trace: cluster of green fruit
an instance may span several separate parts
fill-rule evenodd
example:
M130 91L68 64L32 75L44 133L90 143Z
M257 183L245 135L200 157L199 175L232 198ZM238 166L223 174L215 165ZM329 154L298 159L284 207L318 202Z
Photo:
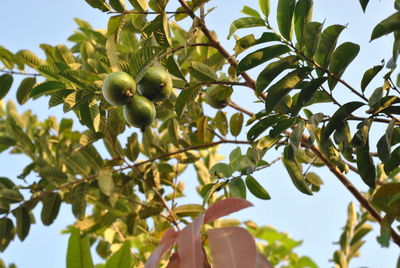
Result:
M142 78L139 83L136 83L132 76L125 72L113 72L108 75L103 82L102 91L103 95L107 102L112 105L123 106L123 114L127 123L134 127L143 129L152 123L156 115L156 109L154 103L162 101L168 98L172 92L172 80L168 72L159 67L149 67Z

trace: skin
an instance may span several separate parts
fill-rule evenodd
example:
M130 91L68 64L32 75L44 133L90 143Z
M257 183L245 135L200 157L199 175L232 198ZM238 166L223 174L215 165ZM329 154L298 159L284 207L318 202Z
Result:
M214 87L209 87L206 91L205 98L206 102L212 107L216 109L221 109L229 105L230 101L230 97L224 100L217 100L214 94L216 89L218 88Z
M166 99L171 95L172 91L172 87L173 87L171 78L168 72L161 68L157 67L149 67L146 71L143 77L138 84L138 90L141 95L144 96L154 102L158 102L162 101Z
M130 100L131 96L136 92L136 84L134 80L128 73L122 72L112 72L105 78L103 82L102 91L103 95L107 102L113 105L119 106L127 104Z
M142 129L151 124L155 118L156 114L156 110L154 105L151 101L144 97L139 95L134 95L129 103L125 104L123 108L123 114L125 119L128 124L134 127L140 128Z

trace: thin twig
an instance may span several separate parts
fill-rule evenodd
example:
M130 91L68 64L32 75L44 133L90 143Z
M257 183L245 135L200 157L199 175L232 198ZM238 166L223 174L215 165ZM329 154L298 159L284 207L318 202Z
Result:
M185 14L188 12L184 11L165 11L161 12L153 11L141 11L132 10L128 11L124 11L122 12L116 11L108 11L107 14L130 14L147 15L159 15L164 13L165 14Z
M235 103L236 102L231 101L229 105L231 107L243 113L249 115L247 116L254 117L255 115L255 114L247 110Z
M0 72L13 75L18 75L31 76L38 77L36 76L41 76L41 74L37 73L28 73L22 72L11 70L0 69Z
M167 204L165 199L164 198L160 193L154 186L153 189L153 190L157 195L160 199L165 209L168 211L169 217L171 220L171 221L179 231L181 230L177 221L174 215L174 214Z

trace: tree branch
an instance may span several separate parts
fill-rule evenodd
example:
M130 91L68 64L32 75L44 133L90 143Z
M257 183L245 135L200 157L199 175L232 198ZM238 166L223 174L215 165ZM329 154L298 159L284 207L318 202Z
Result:
M232 57L229 53L212 34L205 24L206 23L200 19L202 18L198 18L188 5L185 0L178 0L183 8L184 8L191 18L194 19L196 18L199 21L198 26L199 28L212 44L220 53L230 64L230 65L236 69L238 64L238 61ZM241 73L241 75L244 79L246 81L246 85L250 88L255 89L255 81L245 72Z
M302 146L310 148L320 160L324 162L324 163L328 168L339 180L351 193L357 200L369 213L379 224L382 224L382 218L380 215L370 203L357 189L337 167L336 165L331 164L327 158L322 154L318 147L314 145L308 146L307 142L307 137L303 136L302 142ZM391 229L391 236L393 241L400 247L400 236L394 231L396 230Z

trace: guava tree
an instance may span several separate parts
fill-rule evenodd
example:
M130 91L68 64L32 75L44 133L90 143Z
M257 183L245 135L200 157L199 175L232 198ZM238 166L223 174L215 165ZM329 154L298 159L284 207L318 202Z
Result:
M207 16L213 9L210 0L178 0L179 8L171 10L169 0L85 0L92 7L110 15L107 30L95 30L85 20L75 19L79 29L67 39L75 45L40 45L47 58L41 59L27 49L14 53L0 46L0 100L8 94L16 75L26 76L17 88L16 99L22 105L30 99L49 98L49 107L62 106L64 112L74 114L74 119L50 117L40 122L33 111L19 113L12 102L0 102L0 151L26 155L32 162L22 169L17 179L0 177L0 251L4 251L14 238L24 240L36 218L46 225L52 225L63 202L69 204L76 219L65 231L70 234L67 252L67 267L253 267L318 267L310 258L296 254L292 249L300 243L270 227L223 217L252 205L246 198L247 192L266 201L271 197L258 181L257 172L281 160L294 186L303 194L312 195L320 190L323 181L310 167L326 168L354 196L359 205L349 204L346 224L333 257L335 267L347 267L351 259L359 255L365 237L372 229L370 221L380 224L379 243L383 246L400 243L398 224L400 216L400 126L399 83L392 80L400 50L400 1L394 1L394 13L381 21L371 32L371 41L389 34L394 34L392 58L366 70L358 85L351 85L341 77L359 52L360 46L352 42L336 43L346 25L328 25L312 20L313 0L278 0L270 5L269 0L260 0L257 7L243 6L244 17L232 21L227 39L234 37L236 44L231 52L222 46L212 28L206 24ZM185 193L184 184L177 178L191 167L195 168L198 180L197 190L203 201L199 204L177 204ZM239 88L254 98L255 107L240 107L240 100L231 99L232 92ZM348 172L354 172L370 189L363 193L348 180ZM217 146L232 143L233 149L224 163ZM351 93L354 98L342 99L333 91L338 87ZM91 247L104 259L104 264L93 265ZM282 155L273 162L264 160L272 150ZM256 78L246 72L258 66L264 67ZM368 84L381 78L381 86L372 91ZM259 37L250 32L256 27L264 32ZM191 19L191 27L183 27L182 19ZM41 202L40 216L31 212ZM360 0L361 7L366 10L369 0ZM234 109L234 114L223 110L227 105ZM269 16L271 9L277 9L276 17ZM73 123L81 125L82 132L73 127ZM245 152L236 145L247 146ZM370 133L379 134L375 140Z

